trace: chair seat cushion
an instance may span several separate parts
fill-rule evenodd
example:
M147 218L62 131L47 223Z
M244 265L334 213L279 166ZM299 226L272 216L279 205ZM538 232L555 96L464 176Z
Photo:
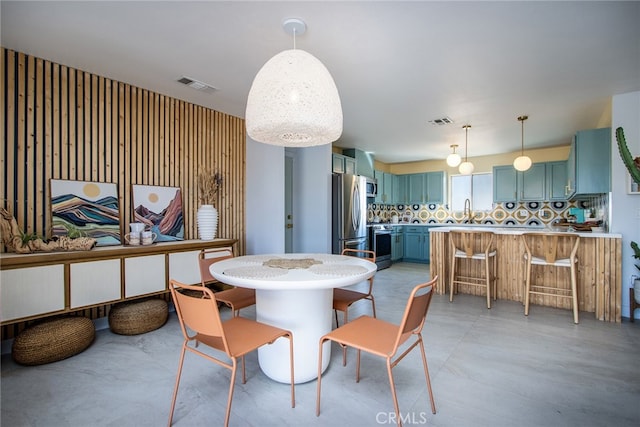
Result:
M157 298L141 301L121 302L112 307L108 317L110 329L114 333L122 335L135 335L149 332L159 328L165 324L168 317L168 306L166 301Z
M485 255L484 252L475 253L470 257L468 257L465 251L456 248L455 257L462 258L481 259L485 259ZM488 257L492 257L496 255L496 251L494 250L488 253Z
M245 288L235 287L214 293L216 300L232 306L237 310L250 306L255 304L255 290Z
M338 310L345 311L349 305L355 302L366 298L368 294L348 289L340 288L335 288L333 292L333 308Z
M549 263L543 258L533 256L531 260L531 263L537 265L551 265L561 267L571 267L571 259L567 258L554 260L556 261L552 263ZM527 256L525 253L525 258L526 260ZM577 263L577 258L576 261Z
M95 338L95 327L92 321L86 317L70 317L44 321L44 322L27 328L15 337L12 347L12 357L18 363L24 365L39 365L59 361L75 355L87 349Z

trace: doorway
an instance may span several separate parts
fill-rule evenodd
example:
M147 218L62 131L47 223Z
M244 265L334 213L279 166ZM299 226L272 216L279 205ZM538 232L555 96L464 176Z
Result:
M293 242L294 227L293 214L293 185L294 155L290 150L285 150L285 180L284 199L285 205L284 209L285 231L285 253L294 253Z

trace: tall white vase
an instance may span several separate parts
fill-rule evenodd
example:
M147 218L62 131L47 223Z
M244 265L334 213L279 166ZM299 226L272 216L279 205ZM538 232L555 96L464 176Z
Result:
M640 303L640 279L636 279L634 282L634 295L636 303Z
M217 232L218 214L217 209L211 205L203 205L198 209L197 216L199 238L202 240L214 240Z

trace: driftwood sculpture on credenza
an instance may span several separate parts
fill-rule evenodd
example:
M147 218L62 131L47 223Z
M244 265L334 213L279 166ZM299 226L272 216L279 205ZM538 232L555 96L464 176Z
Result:
M53 251L62 251L91 250L96 244L96 239L88 237L71 238L67 236L56 236L48 241L42 238L31 234L27 234L22 231L18 225L16 220L5 208L0 208L0 231L3 243L10 252L25 254L40 251L50 252Z

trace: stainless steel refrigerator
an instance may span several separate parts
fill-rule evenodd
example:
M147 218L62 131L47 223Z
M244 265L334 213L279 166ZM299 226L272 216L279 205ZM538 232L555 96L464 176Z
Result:
M333 232L332 241L332 253L339 254L344 248L359 249L367 249L366 202L366 178L359 176L347 174L332 174L332 228Z

